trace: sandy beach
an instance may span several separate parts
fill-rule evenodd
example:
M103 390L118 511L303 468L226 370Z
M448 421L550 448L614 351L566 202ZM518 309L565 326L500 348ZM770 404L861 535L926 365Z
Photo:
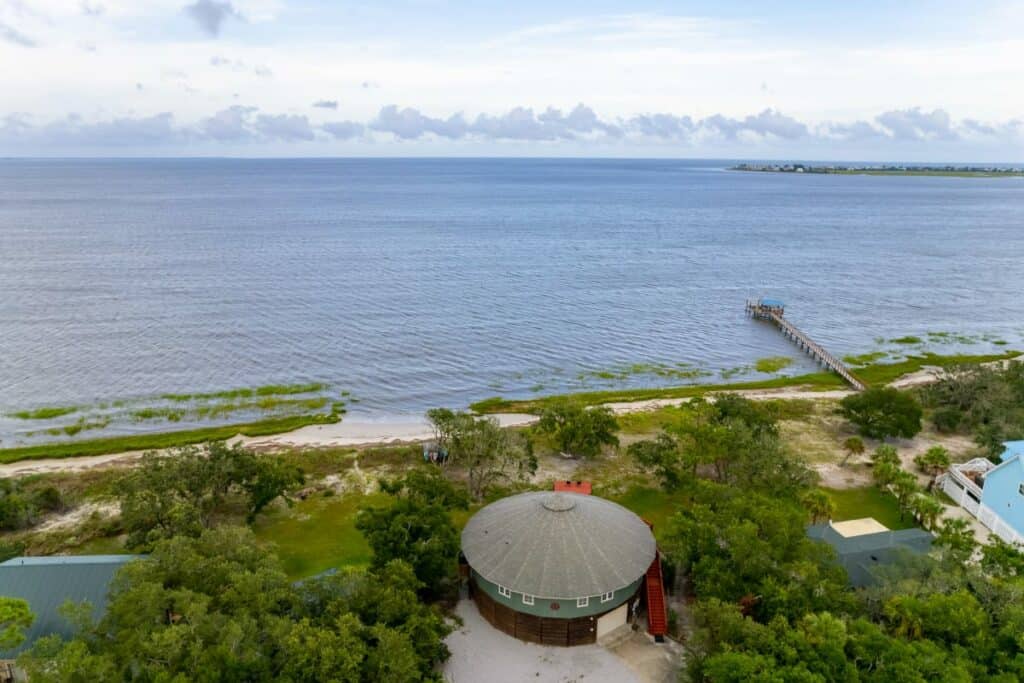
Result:
M369 420L356 418L343 420L337 424L311 425L289 432L269 436L255 437L236 436L230 443L239 443L261 450L272 450L288 448L353 447L415 443L433 439L433 432L425 417L409 417L400 419ZM101 467L130 465L141 456L140 451L122 453L54 459L27 460L0 465L0 478L31 474L64 471L80 471ZM791 399L822 400L839 400L855 392L843 389L817 391L798 386L764 390L741 390L733 392L753 400ZM690 402L691 398L655 399L630 402L615 402L604 404L617 414L624 414L649 411ZM926 366L917 372L906 375L889 384L894 387L907 388L935 382L943 373L942 368ZM491 415L503 427L521 427L531 425L538 420L538 416L521 413L499 413ZM1009 361L997 361L983 365L1004 365ZM708 400L714 400L714 394L707 394Z

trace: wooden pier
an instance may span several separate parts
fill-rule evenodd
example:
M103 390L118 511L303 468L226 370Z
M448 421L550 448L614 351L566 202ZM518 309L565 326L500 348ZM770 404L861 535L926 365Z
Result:
M771 321L779 328L781 332L815 360L837 374L852 387L858 391L866 390L866 386L852 374L848 368L840 361L787 320L784 316L784 304L780 301L763 298L759 300L747 300L746 305L746 312L754 318Z

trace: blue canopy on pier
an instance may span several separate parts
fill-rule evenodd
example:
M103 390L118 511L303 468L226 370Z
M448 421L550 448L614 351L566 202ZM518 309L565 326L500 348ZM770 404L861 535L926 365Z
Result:
M781 300L769 298L760 298L759 304L764 307L775 308L784 308L784 304Z

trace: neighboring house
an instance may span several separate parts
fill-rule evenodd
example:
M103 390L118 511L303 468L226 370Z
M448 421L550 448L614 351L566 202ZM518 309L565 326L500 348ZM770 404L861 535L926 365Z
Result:
M138 557L129 555L19 557L0 563L0 595L27 600L35 621L27 631L24 643L17 648L0 652L0 660L14 658L41 637L58 634L67 639L74 635L73 627L60 613L60 607L67 601L78 603L86 600L92 607L93 620L101 618L106 608L108 591L115 573L128 562Z
M864 587L875 583L874 571L877 567L894 564L907 554L925 554L930 550L933 538L931 534L919 528L892 531L872 518L854 520L813 525L807 528L807 536L814 540L827 543L835 550L838 561L847 571L850 584L855 587Z
M954 465L941 478L942 490L958 504L976 517L995 534L1006 542L1024 545L1024 441L1009 441L1004 443L1004 450L999 464L995 464L985 458L976 458L968 462Z

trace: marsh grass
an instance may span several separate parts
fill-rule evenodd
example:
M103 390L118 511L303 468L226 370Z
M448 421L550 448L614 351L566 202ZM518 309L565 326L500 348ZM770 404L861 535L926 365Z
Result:
M884 351L875 351L856 355L848 355L843 357L842 360L849 365L858 366L870 364L882 359L888 357L888 353Z
M166 400L180 402L187 402L217 400L231 400L243 398L278 396L283 396L316 392L325 390L329 387L326 383L313 382L314 383L286 384L274 384L248 388L240 388L204 393L171 393L163 394L159 397Z
M789 377L780 377L757 381L655 388L623 389L574 393L520 400L493 397L470 404L470 408L477 413L517 412L538 413L551 404L568 399L587 406L616 402L630 402L664 398L687 398L701 396L712 392L781 388L802 386L814 390L828 390L845 386L839 377L828 371Z
M25 420L45 420L65 416L77 412L80 408L77 406L55 406L51 407L45 407L29 410L23 410L11 413L12 417Z
M247 436L261 436L291 431L307 425L334 423L341 419L335 414L311 414L267 419L248 423L208 427L195 429L100 438L62 443L44 444L0 449L0 463L8 463L22 460L76 457L135 451L153 450L227 439L239 434Z
M767 374L775 374L788 367L793 363L793 358L785 356L772 356L759 359L755 362L754 367L756 371Z
M537 414L553 403L569 399L586 406L617 402L631 402L663 398L685 398L699 396L713 392L770 389L792 387L805 387L811 390L828 390L846 387L838 376L829 372L818 372L803 375L776 377L766 380L657 388L621 389L554 395L529 399L508 399L501 397L492 397L471 404L470 409L478 413L520 412ZM907 374L921 370L925 366L951 367L1011 359L1019 355L1019 351L1013 350L995 354L965 354L943 355L928 353L910 357L894 363L871 363L857 370L857 377L869 385L884 385Z
M694 379L712 375L709 371L695 367L691 363L679 362L674 364L662 363L637 363L599 370L590 370L578 373L577 377L581 382L593 379L611 381L622 381L632 377L649 376L672 379Z

